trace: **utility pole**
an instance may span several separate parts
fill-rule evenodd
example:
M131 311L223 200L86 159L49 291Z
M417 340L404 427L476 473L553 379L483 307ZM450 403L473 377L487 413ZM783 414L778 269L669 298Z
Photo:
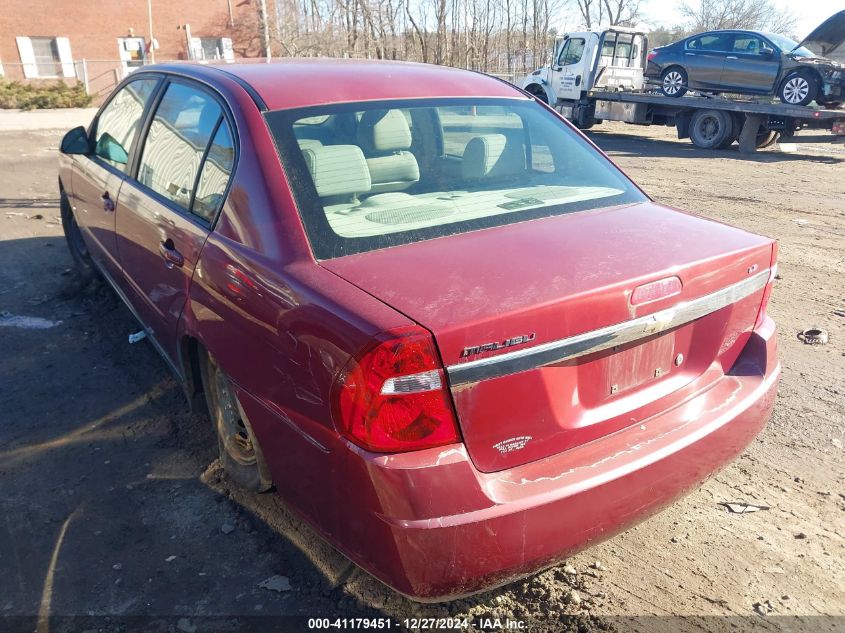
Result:
M270 39L269 22L267 12L267 7L266 0L259 0L259 8L262 31L262 41L266 60L269 62L271 58L271 50Z
M149 33L150 43L149 49L151 62L155 64L155 51L153 29L152 6L152 0L147 0L148 10Z

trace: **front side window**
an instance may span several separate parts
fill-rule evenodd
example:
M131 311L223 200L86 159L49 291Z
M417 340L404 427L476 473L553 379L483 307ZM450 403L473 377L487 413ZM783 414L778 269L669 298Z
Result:
M760 54L763 48L762 41L757 37L750 35L738 35L734 38L733 49L732 47L733 52L745 54Z
M328 258L548 216L647 200L624 175L557 117L532 101L521 99L428 99L338 105L272 112L265 114L296 197L298 209L317 259Z
M121 171L125 171L135 140L137 131L147 103L155 90L158 80L152 78L133 81L120 89L102 111L97 120L95 136L95 155Z
M561 51L558 64L561 66L571 65L580 62L583 55L585 44L585 40L582 38L570 38L564 47Z
M190 211L194 188L205 152L222 119L222 109L216 100L206 92L181 83L170 83L155 112L144 146L137 178L139 182L186 211Z

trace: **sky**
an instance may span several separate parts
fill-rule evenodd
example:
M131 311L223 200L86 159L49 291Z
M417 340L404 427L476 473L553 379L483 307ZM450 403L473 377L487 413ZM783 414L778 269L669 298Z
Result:
M776 4L793 13L798 17L794 35L802 39L813 29L833 14L841 10L845 10L845 0L774 0ZM682 0L641 0L641 10L643 17L641 25L653 26L672 26L682 23L683 19L679 11ZM574 27L572 16L566 16L570 19L564 19L570 24L562 24L560 30ZM689 0L692 4L696 0Z

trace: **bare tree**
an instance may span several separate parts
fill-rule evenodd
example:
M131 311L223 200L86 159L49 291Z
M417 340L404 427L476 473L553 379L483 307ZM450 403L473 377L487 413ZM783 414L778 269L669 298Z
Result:
M780 8L771 0L699 0L699 4L682 3L680 10L689 23L689 27L695 32L724 29L745 29L771 31L779 33L788 33L794 30L797 20L795 14Z

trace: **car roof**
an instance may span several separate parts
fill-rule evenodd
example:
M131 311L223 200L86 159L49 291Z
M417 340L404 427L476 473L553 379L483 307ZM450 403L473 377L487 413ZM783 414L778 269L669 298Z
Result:
M693 39L700 36L714 34L750 34L764 37L768 37L767 33L759 31L744 29L719 29L698 33L690 36L685 39Z
M203 64L169 64L165 66L146 66L144 70L153 72L157 69L213 80L214 74L223 73L232 76L243 84L271 110L350 102L390 99L417 99L439 97L469 97L528 98L521 91L501 80L480 73L436 65L405 62L317 58L306 59L284 58L270 62Z

